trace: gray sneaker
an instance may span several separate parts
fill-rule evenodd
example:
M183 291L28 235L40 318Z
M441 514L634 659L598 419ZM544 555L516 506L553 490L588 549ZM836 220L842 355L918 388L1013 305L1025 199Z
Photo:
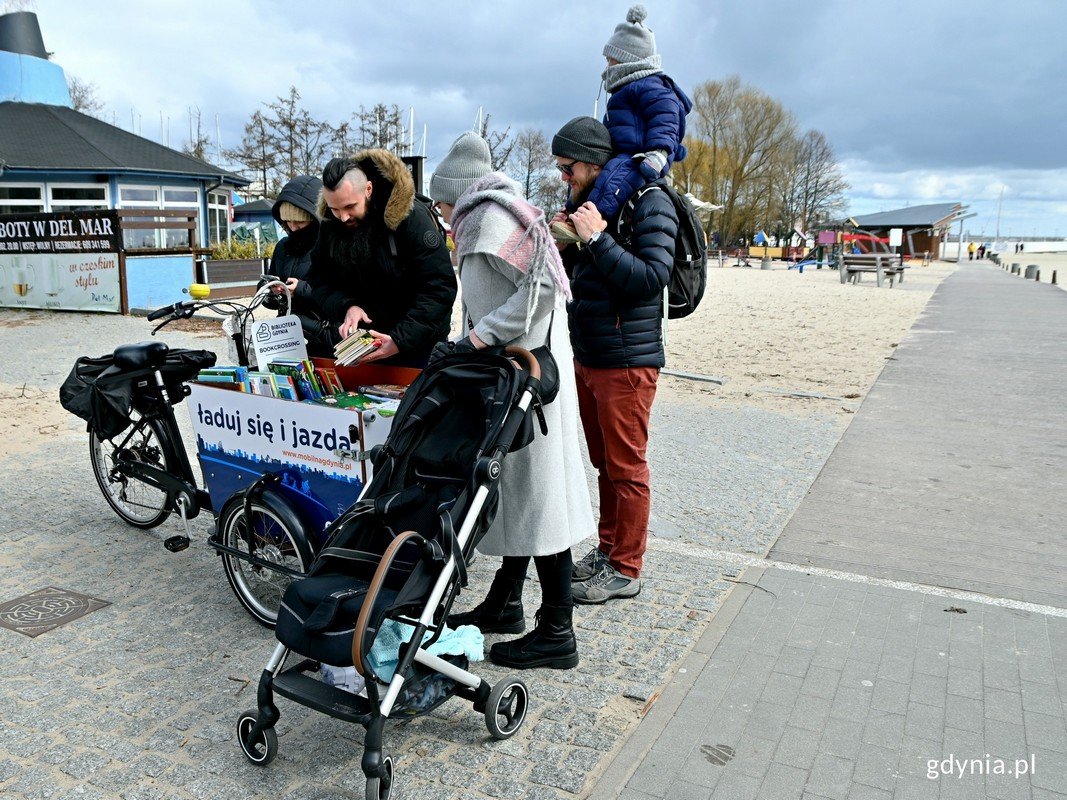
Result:
M572 566L572 582L575 583L588 580L604 566L608 564L608 558L598 547L594 547L581 559Z
M626 576L620 573L609 564L604 564L600 571L587 580L572 585L573 601L578 604L602 604L611 599L622 598L629 598L637 596L641 590L641 579Z

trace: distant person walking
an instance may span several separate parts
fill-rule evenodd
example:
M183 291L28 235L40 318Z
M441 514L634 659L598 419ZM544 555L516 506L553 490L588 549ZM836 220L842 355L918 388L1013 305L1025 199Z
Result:
M967 250L968 254L968 260L973 262L977 247L973 241L968 244Z

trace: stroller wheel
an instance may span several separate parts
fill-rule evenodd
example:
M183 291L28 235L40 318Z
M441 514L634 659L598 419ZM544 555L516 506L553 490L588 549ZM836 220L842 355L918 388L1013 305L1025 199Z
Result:
M497 683L492 690L486 703L485 716L488 732L499 741L509 738L517 732L524 722L527 713L529 697L527 688L523 682L516 678L508 678Z
M391 796L391 790L393 779L393 765L391 757L386 757L382 762L381 768L382 776L368 779L366 786L366 800L388 800Z
M264 766L270 763L276 757L278 749L278 741L276 732L272 727L261 731L253 740L251 737L252 731L258 719L258 713L254 709L241 714L237 724L237 734L243 753L250 762L258 766Z

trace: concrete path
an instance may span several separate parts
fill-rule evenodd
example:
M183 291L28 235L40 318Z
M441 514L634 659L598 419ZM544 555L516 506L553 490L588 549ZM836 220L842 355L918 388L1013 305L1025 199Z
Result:
M749 567L704 635L598 783L591 798L730 798L835 798L1067 798L1067 589L1067 509L1062 500L1067 477L1067 432L1054 415L1067 387L1063 342L1067 331L1067 299L1053 288L1022 282L983 264L955 272L936 292L925 314L888 365L767 560Z
M1053 287L1020 280L993 266L984 264L963 268L946 279L869 394L824 469L771 552L772 559L961 589L1067 608L1067 544L1063 498L1067 485L1067 425L1062 417L1067 382L1067 296Z

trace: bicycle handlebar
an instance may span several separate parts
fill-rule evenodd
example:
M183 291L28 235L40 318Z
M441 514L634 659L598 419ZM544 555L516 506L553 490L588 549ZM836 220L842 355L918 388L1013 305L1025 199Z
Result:
M181 301L170 305L159 308L149 313L147 317L147 321L154 321L163 317L173 314L187 307L196 305L188 301Z

